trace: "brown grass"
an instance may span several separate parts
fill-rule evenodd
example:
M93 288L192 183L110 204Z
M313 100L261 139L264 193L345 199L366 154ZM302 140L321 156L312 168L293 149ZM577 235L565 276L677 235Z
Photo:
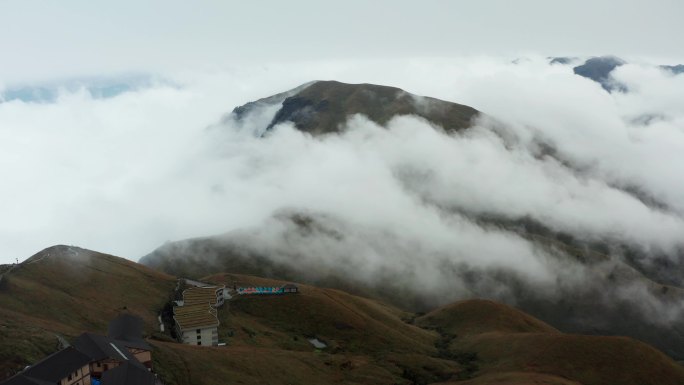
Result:
M471 385L504 384L588 385L628 384L684 385L684 368L650 346L628 338L567 335L516 309L489 301L476 300L460 302L439 308L421 317L382 303L336 290L300 285L300 294L276 296L253 296L236 298L219 310L221 340L229 344L225 347L196 347L167 341L153 341L155 367L167 385L260 384L459 384ZM156 314L168 299L175 284L175 278L113 256L65 247L45 249L12 273L0 292L0 380L14 370L43 357L57 348L56 332L70 338L84 331L104 333L108 321L121 311L131 311L145 318L148 333L157 329ZM231 287L235 280L242 285L279 285L285 282L243 275L218 274L205 279ZM306 340L313 337L323 340L329 347L318 351Z
M161 378L167 383L215 385L224 384L392 384L397 383L397 376L390 371L371 362L367 357L350 355L334 355L312 351L306 352L297 352L274 349L241 346L227 347L199 347L169 343L154 342L155 350L154 354L157 366L174 368L173 372L167 370Z
M583 385L578 382L548 374L528 372L506 372L502 373L486 374L468 381L448 382L441 383L433 385Z
M547 333L559 333L559 331L547 324L527 314L512 307L502 304L487 300L466 300L440 307L423 316L416 319L416 324L423 327L437 329L447 333L456 334L460 336L489 332L514 333L536 332Z
M71 338L85 331L106 333L109 320L123 311L129 311L143 317L148 334L158 328L156 319L157 313L168 299L169 294L175 285L175 278L118 257L65 246L56 246L42 251L26 261L6 276L7 281L0 292L0 363L0 378L56 350L57 344L55 332Z
M397 352L435 354L434 341L438 338L436 334L404 322L401 318L408 318L410 314L379 302L351 295L338 290L318 288L306 285L298 285L301 293L276 296L248 296L236 298L230 302L228 310L220 310L219 315L222 324L220 336L229 330L233 330L234 336L228 341L232 344L251 346L277 346L285 349L298 350L311 350L312 346L306 341L306 337L316 337L326 342L335 351L378 354L384 352ZM274 286L281 285L286 282L242 275L223 274L206 278L211 281L231 286L233 281L237 281L244 285L262 285Z
M450 347L453 351L468 351L477 352L480 362L481 373L495 373L520 371L551 374L576 381L586 385L611 385L615 384L654 385L684 385L684 369L664 354L648 345L626 337L604 337L575 335L552 333L524 333L506 334L494 332L454 339Z

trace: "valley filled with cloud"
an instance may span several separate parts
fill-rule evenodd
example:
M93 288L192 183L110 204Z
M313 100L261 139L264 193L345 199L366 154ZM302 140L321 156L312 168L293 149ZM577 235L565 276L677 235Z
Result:
M0 104L0 163L2 167L2 260L8 262L33 255L36 244L70 243L136 260L165 242L224 233L239 247L286 264L329 270L365 283L397 280L437 304L473 296L484 296L512 303L532 297L527 292L551 300L584 290L590 297L601 291L608 302L625 300L656 321L666 323L681 317L682 300L654 295L653 282L682 285L676 272L682 266L684 255L684 181L680 176L684 162L684 112L675 101L684 99L684 79L649 63L626 64L612 71L613 79L627 86L627 92L607 92L596 82L573 74L572 65L550 64L548 57L532 56L513 61L497 57L411 61L395 67L384 61L287 64L216 72L187 72L167 74L109 96L95 95L86 87L59 89L55 100L11 99ZM361 115L351 116L340 134L312 136L285 122L265 131L280 104L258 107L239 120L229 114L235 106L287 90L316 78L393 85L412 93L469 105L483 112L471 129L449 133L417 116L396 116L384 128ZM603 253L589 265L572 260L554 241L557 236L571 237L574 243ZM316 225L306 232L290 219L301 214ZM605 278L615 274L625 277L606 290ZM544 229L533 238L523 228L532 224Z

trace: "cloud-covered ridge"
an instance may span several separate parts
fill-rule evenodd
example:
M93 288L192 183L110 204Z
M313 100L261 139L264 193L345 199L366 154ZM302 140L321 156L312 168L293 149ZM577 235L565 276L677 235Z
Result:
M545 58L531 58L514 63L496 58L474 58L449 61L427 60L402 63L308 63L264 69L239 69L223 73L191 73L167 75L177 86L157 85L101 100L83 92L64 92L54 103L38 104L17 100L0 104L0 162L4 186L0 193L2 260L21 259L50 244L69 243L136 259L165 241L230 232L229 240L240 252L322 271L348 273L361 283L378 282L440 302L477 295L500 299L542 312L541 302L558 303L561 298L583 298L593 304L615 303L614 315L625 306L645 325L671 328L674 343L681 334L681 276L684 226L684 183L679 165L684 164L684 78L651 65L624 64L610 73L630 91L609 94L593 81L573 74L572 64L549 64ZM312 78L335 79L346 82L394 85L409 92L473 106L493 119L477 121L471 129L448 133L423 117L401 116L379 124L361 115L351 115L338 135L311 136L285 121L263 134L281 106L266 104L241 121L228 118L216 123L232 107L303 84ZM292 219L299 215L317 225L308 229ZM607 319L586 319L584 323L597 328Z

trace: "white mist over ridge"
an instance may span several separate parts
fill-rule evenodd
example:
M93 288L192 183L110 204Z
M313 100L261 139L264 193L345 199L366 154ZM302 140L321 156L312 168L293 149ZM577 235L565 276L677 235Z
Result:
M628 93L607 94L598 84L573 74L570 66L549 65L547 59L535 57L514 64L507 60L483 57L453 60L415 60L399 64L379 61L370 62L304 63L263 68L239 68L217 73L188 73L166 76L180 87L154 86L99 100L84 92L63 94L53 103L41 105L16 101L0 104L0 172L2 176L0 238L0 261L22 259L49 244L70 243L135 259L167 240L220 233L264 223L278 210L291 209L326 213L356 224L407 236L419 251L435 237L462 259L508 267L524 266L539 279L553 279L555 270L545 265L523 239L501 231L485 231L454 211L494 214L512 218L529 216L557 230L588 239L614 239L676 257L684 241L684 179L680 177L684 160L684 109L673 101L684 100L684 76L674 76L645 65L624 65L614 75L631 88ZM393 85L414 93L470 105L503 122L510 135L505 141L488 129L489 122L453 138L432 130L425 122L409 117L394 119L385 130L357 115L349 122L349 131L337 137L312 138L284 124L264 139L251 134L259 127L213 125L235 106L291 88L314 78ZM635 189L659 203L656 207L625 191ZM540 142L553 146L554 156L544 156ZM641 124L636 118L646 115L658 117ZM454 230L466 235L452 240ZM374 258L388 257L376 249Z

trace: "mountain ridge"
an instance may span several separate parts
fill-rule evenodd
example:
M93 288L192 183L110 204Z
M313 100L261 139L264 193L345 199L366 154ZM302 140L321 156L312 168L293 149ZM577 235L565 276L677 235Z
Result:
M50 335L56 332L72 337L84 331L102 331L110 313L63 311L69 303L83 305L87 302L105 304L113 293L120 293L112 299L121 304L126 297L127 310L143 315L148 340L153 346L154 369L165 384L193 384L254 383L268 377L271 384L305 383L342 384L427 384L448 383L487 384L494 379L507 378L512 385L544 380L551 384L609 385L617 378L621 384L675 385L684 381L684 368L653 348L628 338L597 337L563 334L514 308L489 301L476 300L459 302L421 315L409 313L379 302L332 289L301 285L299 294L270 297L242 297L231 299L230 306L218 309L221 319L220 336L229 342L227 347L199 347L171 342L169 337L155 330L157 321L155 315L176 284L175 278L121 258L74 247L60 246L46 249L10 275L7 287L0 290L0 371L0 378L6 375L6 370L30 363L34 358L18 347L30 344L45 345ZM216 273L201 279L218 284L272 285L284 282L230 273ZM328 348L316 350L305 340L308 335L326 341ZM42 285L69 292L69 297L32 290ZM40 298L51 299L39 309L20 305ZM91 286L104 280L107 290L92 290ZM37 318L29 323L20 321L19 315ZM56 311L64 314L57 321L52 318ZM108 279L124 274L130 279ZM132 294L141 291L147 295L141 297ZM83 316L93 318L84 323Z
M401 243L401 236L370 228L360 229L358 223L345 222L343 215L294 207L278 208L260 224L222 234L172 242L158 248L140 259L141 263L178 275L203 276L219 270L290 279L305 283L332 287L383 300L413 311L424 311L457 299L482 297L518 305L534 316L563 331L603 335L629 335L655 345L677 359L684 359L684 321L670 316L664 321L656 318L684 311L684 278L676 271L684 262L682 252L675 250L673 255L618 238L596 238L543 221L545 216L493 214L484 209L473 211L423 190L431 176L431 168L413 170L412 164L402 165L388 170L410 198L445 217L465 218L483 231L518 238L559 265L581 269L584 282L579 283L560 274L555 287L540 288L520 277L514 269L481 269L469 267L456 252L454 260L462 262L450 264L449 251L438 250L442 259L436 280L445 280L440 290L419 288L433 284L419 278L406 284L397 277L415 277L419 263L395 263L391 257L413 246ZM453 141L488 128L507 147L506 134L514 135L504 123L490 128L485 124L468 131L483 114L467 106L412 95L396 87L328 81L318 81L238 107L223 121L255 125L257 136L268 136L282 124L288 124L320 141L343 133L347 120L355 114L362 114L381 127L394 117L404 114L419 116L438 131L445 130ZM387 264L364 281L350 266L364 261L349 254L358 249L349 239L367 246L368 258L375 260L378 254L387 257L378 264ZM588 178L568 160L556 155L553 146L541 141L532 156L555 161L580 180ZM655 210L668 210L637 190L615 187ZM611 57L605 69L589 72L610 81L610 73L623 60ZM309 250L296 245L325 244L328 249ZM415 255L402 257L420 261L422 249L416 248ZM563 65L575 63L572 58L556 61ZM601 57L588 63L606 64ZM484 256L466 255L474 261ZM235 129L229 124L222 129Z
M365 83L359 84L349 84L336 81L313 81L302 85L294 89L242 105L234 108L232 113L224 119L234 119L238 121L248 118L251 113L260 108L280 105L270 122L263 129L266 133L279 124L290 122L299 130L314 135L321 135L340 132L349 116L356 114L363 115L383 127L394 116L413 115L421 117L449 132L457 131L470 127L473 120L481 113L472 107L428 97L413 95L399 88Z

